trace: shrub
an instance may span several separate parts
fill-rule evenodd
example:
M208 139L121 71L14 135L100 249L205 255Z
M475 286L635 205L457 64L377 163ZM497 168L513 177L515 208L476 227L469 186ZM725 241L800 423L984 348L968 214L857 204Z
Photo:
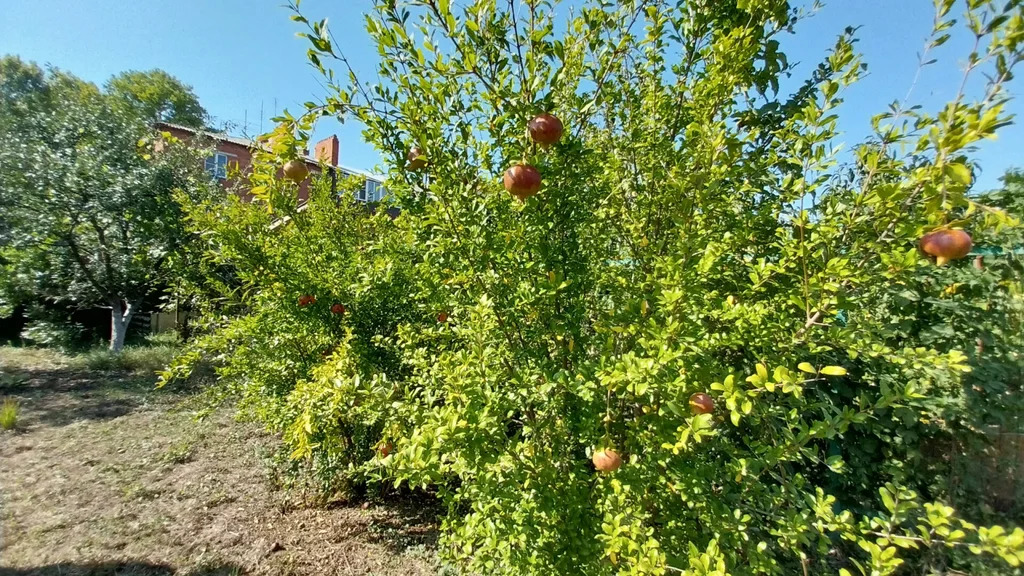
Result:
M68 321L67 318L62 318L57 315L43 313L40 308L32 313L33 318L25 326L20 335L22 339L35 345L65 350L71 349L81 341L85 328L80 324Z
M967 72L989 74L978 101L961 94L934 115L902 102L873 120L876 133L841 166L834 147L841 95L864 71L849 30L795 94L780 95L779 78L793 71L776 38L797 23L784 1L664 4L590 2L566 22L553 17L553 2L535 1L511 12L485 2L379 2L366 27L381 56L379 86L339 86L325 62L347 62L323 23L295 14L311 43L310 61L332 79L334 91L300 118L284 115L250 178L255 201L197 205L187 210L213 269L234 271L237 285L219 291L220 311L207 317L205 332L164 377L170 380L204 358L216 361L224 386L326 481L390 483L434 491L446 506L441 549L454 566L470 574L885 574L967 567L959 549L996 558L1016 567L1024 557L1024 529L977 526L947 504L955 497L940 481L944 443L979 438L978 422L1003 422L1018 409L1020 316L1019 266L976 271L964 259L942 268L916 249L919 237L941 227L967 228L978 240L1007 241L1015 219L971 196L971 146L1007 123L1005 83L1020 57L1024 18L1016 7L972 1L965 20L981 46ZM364 122L366 137L392 161L387 190L403 211L394 221L332 197L321 178L303 212L294 208L295 185L276 177L281 164L303 146L317 117L341 112ZM545 147L529 141L528 122L547 111L566 127L560 141ZM945 42L952 4L942 0L926 53ZM543 183L508 177L512 199L499 180L508 167L525 163L537 168ZM599 474L590 460L602 448L622 456L621 468ZM688 402L695 393L709 394L715 409L694 414ZM972 375L989 358L999 369L988 383ZM979 357L970 347L979 333L990 351ZM962 295L945 293L956 281L970 286ZM334 301L347 306L344 316L330 313ZM200 291L226 284L216 275Z
M13 430L17 427L20 408L18 403L16 400L7 398L0 407L0 429L5 430Z

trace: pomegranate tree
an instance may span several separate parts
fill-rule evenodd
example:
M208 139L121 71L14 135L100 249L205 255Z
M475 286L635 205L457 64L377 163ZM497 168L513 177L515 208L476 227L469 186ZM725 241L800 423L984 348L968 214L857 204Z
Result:
M879 134L839 156L841 98L865 71L852 28L837 37L820 64L799 68L783 51L785 35L806 25L785 0L674 3L585 0L580 3L422 0L376 3L366 27L381 61L376 75L339 87L337 70L325 100L294 121L295 138L305 137L318 117L344 114L363 123L368 141L388 160L388 199L402 215L359 213L323 192L299 213L266 168L254 169L255 183L268 186L241 224L218 237L229 246L212 258L234 259L253 295L240 307L257 315L217 340L240 343L219 357L248 372L233 382L282 434L293 457L317 467L318 476L421 489L443 500L441 555L465 574L835 574L932 573L967 566L946 544L1019 561L1024 532L978 529L949 509L948 472L929 453L982 426L986 403L1009 397L964 386L975 344L956 339L980 312L964 306L951 331L934 325L920 310L966 296L921 293L957 282L987 296L1000 284L951 274L982 274L970 267L935 268L915 248L921 231L952 222L951 229L920 243L935 258L962 257L970 249L962 225L980 238L1011 220L970 195L972 147L1009 122L1005 81L1019 59L1024 23L1014 3L970 2L965 22L980 36L969 72L983 74L948 105L931 111L915 107L913 97L877 118ZM343 327L315 311L279 306L281 295L313 290L355 298ZM325 26L295 13L311 43L314 66L348 61ZM948 2L938 2L928 52L955 26ZM395 448L384 460L371 449L387 439ZM429 149L429 174L409 170ZM288 224L271 229L269 212L290 217ZM314 352L330 345L335 351L323 362Z

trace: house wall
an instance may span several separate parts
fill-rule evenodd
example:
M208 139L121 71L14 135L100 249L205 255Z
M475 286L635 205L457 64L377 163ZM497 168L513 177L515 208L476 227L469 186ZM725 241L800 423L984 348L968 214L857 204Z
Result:
M251 171L253 150L250 146L229 140L219 139L211 133L204 137L212 143L216 151L226 154L229 159L229 174L239 171L240 180L244 183ZM337 136L331 136L315 144L314 151L316 161L306 158L306 163L311 175L318 175L321 171L319 160L331 166L338 166L340 144ZM156 128L169 133L176 138L186 142L196 137L194 130L170 124L157 123ZM300 204L308 198L310 178L299 185L297 200ZM223 186L234 190L239 179L228 178L220 181ZM337 178L342 179L350 173L339 166ZM248 200L252 198L243 187L242 190L240 194L243 199ZM277 176L283 178L283 173L279 169ZM377 201L381 198L367 198L371 201Z
M233 188L239 181L230 176L236 169L244 181L251 172L253 151L249 147L233 142L210 138L216 151L226 154L229 158L229 177L219 182L226 188ZM157 125L158 129L169 133L177 139L187 142L194 138L194 134L188 130L166 125ZM299 184L298 198L299 202L305 201L309 194L309 179ZM318 164L307 160L307 166L312 176L321 172ZM243 190L240 195L244 200L249 200L253 197ZM284 173L279 169L277 176L282 177Z

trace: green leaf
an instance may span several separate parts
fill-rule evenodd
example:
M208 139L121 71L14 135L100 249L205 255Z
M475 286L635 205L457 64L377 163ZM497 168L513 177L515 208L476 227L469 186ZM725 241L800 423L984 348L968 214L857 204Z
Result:
M826 464L830 470L837 473L841 471L844 465L844 462L841 456L838 455L834 455L827 458Z
M887 488L883 486L879 488L879 492L881 496L883 503L885 507L890 513L894 513L896 509L896 506L894 501L892 495Z
M821 369L821 373L826 375L833 376L843 376L847 374L847 372L845 368L838 366L826 366Z
M944 171L947 176L965 187L970 185L971 181L971 172L968 167L960 163L949 163L944 166Z
M804 372L812 375L817 374L817 370L808 362L802 362L798 365L798 369Z
M761 380L767 380L768 376L767 368L761 363L757 363L756 368L757 374Z

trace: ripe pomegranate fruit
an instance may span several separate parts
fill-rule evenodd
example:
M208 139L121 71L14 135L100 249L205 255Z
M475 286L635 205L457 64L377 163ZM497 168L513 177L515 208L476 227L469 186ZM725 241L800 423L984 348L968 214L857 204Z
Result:
M408 168L410 170L420 170L426 166L427 160L422 150L418 147L413 147L407 152Z
M441 312L440 314L439 312L437 319L439 323L444 323L446 322L448 318L448 314L445 312Z
M304 161L300 160L291 160L284 164L282 169L284 176L296 183L299 184L307 178L309 174L309 171Z
M331 306L331 313L338 315L343 315L346 311L346 307L342 304L336 303Z
M557 142L561 137L563 133L563 123L556 117L547 113L543 113L530 120L528 126L531 138L536 142L546 146Z
M313 295L301 295L298 300L298 305L301 307L305 307L316 303L316 299Z
M598 451L593 454L592 461L597 470L603 472L612 472L620 468L622 463L621 457L614 450L608 449L604 449Z
M379 452L382 458L386 458L388 456L393 452L394 448L392 442L386 442L379 447Z
M714 403L710 396L704 393L696 393L690 396L689 403L692 411L696 414L704 414L711 413L714 409Z
M505 172L503 180L505 189L512 195L521 201L524 201L531 196L535 195L541 189L541 176L538 170L530 164L518 164L511 167Z
M937 264L941 266L952 260L963 258L969 253L972 247L972 239L965 231L958 229L940 229L925 235L920 239L920 247L922 251L929 255L936 257Z

